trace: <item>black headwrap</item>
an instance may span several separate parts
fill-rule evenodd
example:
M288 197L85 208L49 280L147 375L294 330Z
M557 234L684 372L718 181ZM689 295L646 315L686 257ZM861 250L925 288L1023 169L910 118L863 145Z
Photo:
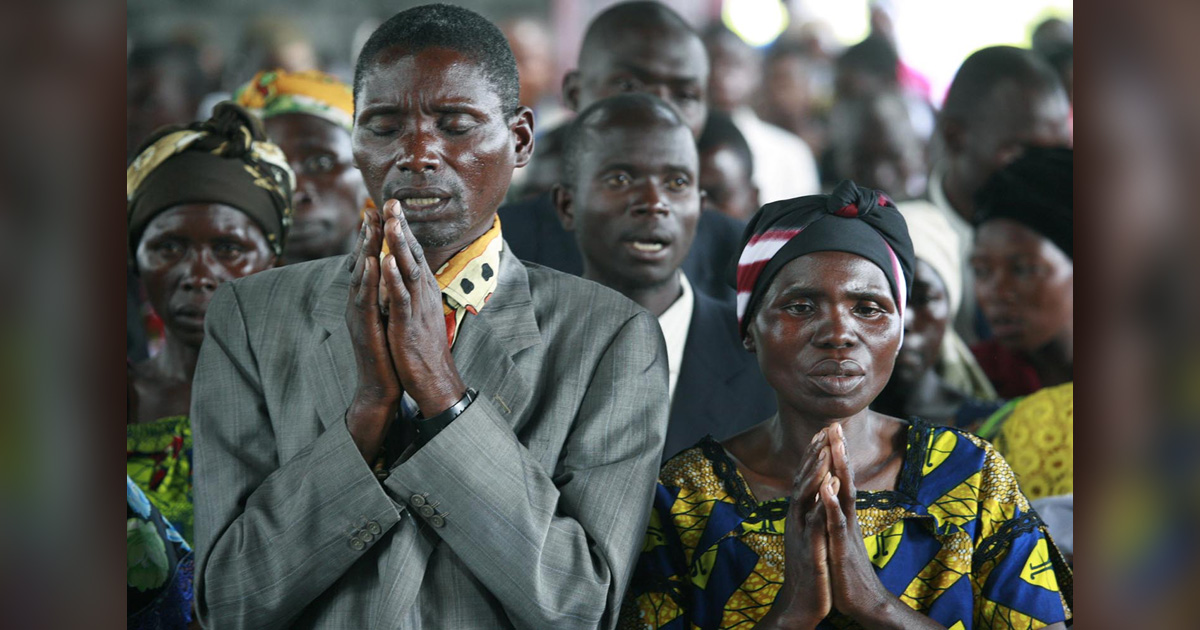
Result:
M849 180L843 180L831 194L807 196L766 204L752 217L744 232L737 270L737 309L740 332L744 337L750 320L774 277L786 264L803 255L824 251L839 251L860 255L883 269L902 317L910 291L915 257L905 221L891 200L881 192L859 187Z
M996 219L1009 219L1022 224L1048 239L1073 261L1073 150L1068 148L1053 148L1033 147L1028 149L1016 160L995 173L976 194L975 226Z
M183 126L162 128L147 141L127 170L128 229L130 260L136 259L136 249L147 224L158 214L177 205L193 203L221 203L243 211L262 228L275 254L281 256L287 231L292 219L292 194L296 179L280 149L268 142L260 120L233 102L222 102L215 107L212 119Z

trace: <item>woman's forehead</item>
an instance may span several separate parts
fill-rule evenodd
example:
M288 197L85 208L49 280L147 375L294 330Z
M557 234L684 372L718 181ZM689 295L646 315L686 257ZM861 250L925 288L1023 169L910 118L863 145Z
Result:
M891 290L883 270L873 262L859 255L840 251L823 251L806 254L787 263L773 279L770 290L773 295L786 290L802 290L818 292L831 295L852 292L879 292L890 296Z

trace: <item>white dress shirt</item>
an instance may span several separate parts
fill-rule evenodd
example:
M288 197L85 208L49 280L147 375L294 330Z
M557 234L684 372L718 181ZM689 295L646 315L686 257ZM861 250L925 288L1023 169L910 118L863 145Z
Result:
M669 373L669 396L672 401L679 375L695 303L693 291L689 281L684 273L680 271L679 275L682 292L679 298L658 317L658 321L662 330L666 344Z
M752 153L754 162L753 180L759 190L760 204L812 194L817 194L821 192L816 161L810 148L801 138L790 132L760 120L750 107L742 107L730 114L735 125L743 135Z

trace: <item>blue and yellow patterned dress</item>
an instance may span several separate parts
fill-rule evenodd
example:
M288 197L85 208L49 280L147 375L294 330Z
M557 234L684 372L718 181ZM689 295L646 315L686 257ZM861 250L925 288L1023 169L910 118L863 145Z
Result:
M884 586L906 604L952 630L987 628L1038 628L1070 618L1071 572L1021 491L1007 463L985 441L964 432L915 420L908 430L906 455L895 491L858 492L857 512L867 551ZM647 534L622 615L621 628L672 629L752 628L769 610L783 581L786 497L759 503L721 444L709 437L668 461L661 471ZM817 628L855 628L859 625L834 610Z

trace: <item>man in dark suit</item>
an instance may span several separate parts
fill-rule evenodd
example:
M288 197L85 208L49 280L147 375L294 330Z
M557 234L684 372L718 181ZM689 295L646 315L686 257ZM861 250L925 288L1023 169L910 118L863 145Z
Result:
M709 71L707 54L700 36L673 10L657 2L631 2L619 4L601 13L589 25L582 44L577 69L568 72L563 79L563 97L568 109L578 112L600 99L622 93L639 92L654 94L676 108L694 138L699 137L707 117L706 95ZM583 274L583 262L575 241L558 221L549 193L505 206L498 211L510 246L518 258L577 275ZM701 212L694 242L682 266L695 287L717 299L733 301L735 295L726 275L736 256L743 223L706 208Z
M695 236L700 215L699 160L696 146L678 112L657 97L641 94L629 94L603 99L586 108L568 130L564 145L562 181L552 192L563 225L574 232L583 257L584 277L619 291L657 316L666 341L672 407L663 461L709 434L721 440L774 414L776 397L761 375L753 355L746 351L738 335L734 307L692 289L692 283L681 265Z

